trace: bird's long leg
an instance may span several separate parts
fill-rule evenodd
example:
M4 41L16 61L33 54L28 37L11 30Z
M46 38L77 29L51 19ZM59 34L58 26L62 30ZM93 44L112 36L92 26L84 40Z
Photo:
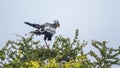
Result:
M44 40L46 45L47 45L47 44L46 40Z
M44 40L47 48L49 49L49 45L48 47L46 40Z

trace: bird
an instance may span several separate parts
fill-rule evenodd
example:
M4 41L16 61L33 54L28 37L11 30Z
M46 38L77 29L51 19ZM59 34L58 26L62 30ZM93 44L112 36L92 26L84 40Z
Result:
M55 29L59 27L60 27L59 21L57 20L52 21L55 23L51 24L53 23L48 23L48 22L44 24L42 24L42 25L28 22L24 22L24 23L37 29L38 30L31 31L30 33L37 35L44 35L44 40L46 44L47 46L47 44L46 40L51 41L52 40L52 36L56 33Z

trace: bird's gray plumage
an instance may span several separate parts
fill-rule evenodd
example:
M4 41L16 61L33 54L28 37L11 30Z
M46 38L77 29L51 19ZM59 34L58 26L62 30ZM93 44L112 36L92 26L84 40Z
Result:
M26 24L38 29L42 28L42 26L38 24L32 24L28 22L23 22Z
M33 24L29 22L24 22L24 23L33 27L37 29L37 30L30 32L37 35L42 35L43 33L44 37L44 40L48 39L46 40L51 40L51 38L55 33L55 29L60 26L59 21L57 20L52 21L55 22L53 24L49 23L46 23L42 25L37 24Z

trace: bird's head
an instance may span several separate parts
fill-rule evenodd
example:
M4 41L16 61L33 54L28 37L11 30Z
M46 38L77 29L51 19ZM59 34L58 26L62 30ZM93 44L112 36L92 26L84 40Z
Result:
M55 28L60 27L59 21L57 20L52 21L54 22L54 24Z

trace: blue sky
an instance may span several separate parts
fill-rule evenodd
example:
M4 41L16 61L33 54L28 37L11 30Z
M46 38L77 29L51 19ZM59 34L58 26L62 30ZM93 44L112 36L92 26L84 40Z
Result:
M85 40L89 42L91 42L91 40L96 40L101 41L105 40L109 42L108 45L112 46L113 47L118 47L120 44L120 4L120 0L0 0L0 41L0 47L3 47L6 41L10 39L16 39L14 34L13 36L13 32L14 33L22 35L31 31L31 30L35 30L33 28L28 26L24 24L24 21L27 21L35 23L42 24L46 22L51 22L56 19L60 21L61 27L55 32L57 32L56 36L57 35L59 34L65 36L63 37L68 37L73 38L75 30L75 29L79 29L79 37L81 40Z

